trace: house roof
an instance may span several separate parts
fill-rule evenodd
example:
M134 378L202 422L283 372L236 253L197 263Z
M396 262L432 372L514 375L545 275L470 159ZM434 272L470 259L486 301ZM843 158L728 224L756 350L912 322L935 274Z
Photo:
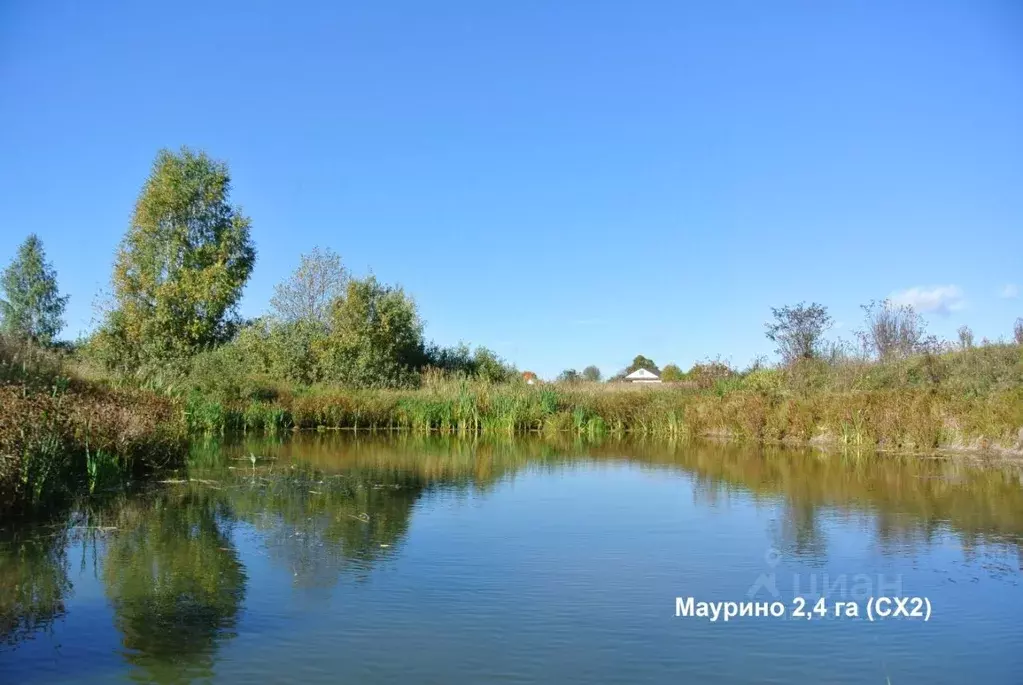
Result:
M644 368L640 368L624 377L627 379L639 380L644 379L659 379L660 374Z

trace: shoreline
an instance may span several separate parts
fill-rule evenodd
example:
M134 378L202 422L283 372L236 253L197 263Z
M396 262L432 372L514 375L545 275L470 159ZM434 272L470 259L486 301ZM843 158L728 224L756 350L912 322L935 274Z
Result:
M228 438L253 434L265 438L283 434L350 433L354 434L440 436L470 439L476 438L499 439L511 441L522 438L539 438L572 437L596 444L626 438L669 444L680 442L703 441L740 446L760 446L796 449L810 449L827 454L855 452L925 459L940 458L955 458L989 464L1023 464L1023 448L1006 447L996 444L968 446L940 446L927 450L843 444L839 439L822 437L809 440L777 440L741 438L722 432L708 432L689 437L666 437L637 430L629 430L619 433L593 437L579 434L567 429L553 433L542 429L531 429L510 434L490 431L468 432L436 428L424 431L402 426L385 427L318 427L297 427L274 433L238 431L225 432L222 436ZM191 434L191 440L200 439L202 434Z

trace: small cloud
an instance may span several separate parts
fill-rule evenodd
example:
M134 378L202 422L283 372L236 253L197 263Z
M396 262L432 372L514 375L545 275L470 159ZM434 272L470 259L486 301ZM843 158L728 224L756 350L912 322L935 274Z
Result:
M965 307L962 290L958 286L952 285L945 286L917 287L894 293L889 297L895 305L906 305L910 306L919 313L936 313L945 317L951 312L960 310Z
M999 292L999 296L1004 299L1016 299L1019 295L1019 289L1017 285L1013 283L1009 283L1004 285Z

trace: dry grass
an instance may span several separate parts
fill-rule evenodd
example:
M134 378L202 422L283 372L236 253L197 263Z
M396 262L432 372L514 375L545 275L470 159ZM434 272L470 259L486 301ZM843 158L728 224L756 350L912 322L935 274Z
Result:
M60 502L79 489L91 490L139 477L183 458L186 447L181 413L170 399L137 389L113 389L90 383L68 374L64 360L58 354L42 351L0 339L0 516L22 513Z

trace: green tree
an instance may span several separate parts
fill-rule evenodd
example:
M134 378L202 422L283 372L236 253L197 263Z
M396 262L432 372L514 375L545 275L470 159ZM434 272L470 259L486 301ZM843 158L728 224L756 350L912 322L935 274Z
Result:
M329 249L314 248L310 253L301 256L299 266L288 280L277 285L271 303L272 311L276 319L286 323L306 322L327 327L330 323L332 302L344 293L349 276L338 254Z
M566 369L557 378L557 382L568 383L576 383L583 379L581 375L576 369Z
M509 381L518 376L518 371L514 366L509 364L488 348L480 346L473 351L463 341L452 347L440 347L434 344L427 346L425 354L425 364L450 373L463 374L496 383Z
M307 321L281 322L272 320L263 321L241 330L236 340L238 345L247 352L246 357L251 359L254 353L263 363L263 371L273 378L303 384L312 384L320 379L319 353L326 341L327 333L323 325Z
M5 296L0 301L0 328L6 334L21 338L25 338L41 344L49 344L64 326L63 315L69 297L59 295L55 271L46 260L42 242L35 234L31 234L22 243L16 256L0 277L0 288Z
M360 387L409 385L415 382L415 373L426 361L422 322L414 302L402 289L380 284L373 275L363 279L349 279L343 296L335 300L332 313L330 335L324 339L321 360L322 376L324 380Z
M183 148L178 154L163 149L158 155L137 202L131 224L119 248L113 273L114 304L102 332L109 362L126 371L137 371L143 364L187 357L202 349L229 339L236 327L236 306L256 259L250 236L250 220L229 203L230 179L226 165L202 153Z
M727 363L719 359L694 363L685 376L686 380L702 389L712 388L720 382L725 381L735 376L735 373Z
M661 380L664 382L678 382L684 380L685 374L680 367L674 364L668 364L661 370Z
M586 381L595 382L599 382L602 376L599 368L594 365L589 365L583 369L582 376Z
M494 352L486 347L478 346L474 352L472 362L474 374L479 378L495 383L506 382L518 375L517 369L505 361Z
M637 355L626 369L624 375L630 374L641 368L655 373L659 373L658 367L656 365L652 360L642 355Z
M765 324L767 338L778 345L777 351L784 363L793 363L801 360L821 358L825 348L824 334L832 327L832 320L825 306L815 303L808 304L800 303L794 307L771 308L774 321Z

